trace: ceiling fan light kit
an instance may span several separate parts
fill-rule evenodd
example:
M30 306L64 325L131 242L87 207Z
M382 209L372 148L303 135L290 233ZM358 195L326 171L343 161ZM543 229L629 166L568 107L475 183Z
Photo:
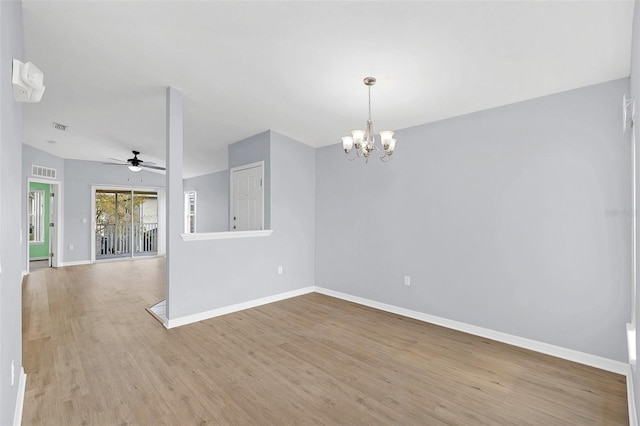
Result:
M382 150L374 143L376 142L371 115L371 88L376 82L375 77L366 77L363 82L368 88L368 117L365 130L351 130L351 136L342 136L343 148L348 160L352 161L359 157L363 157L367 163L370 155L373 151L384 152L378 157L382 162L388 162L395 149L396 139L393 138L394 132L387 130L379 132ZM349 155L355 146L355 155Z
M139 151L133 150L134 157L129 159L125 161L116 159L112 159L117 161L121 161L121 163L102 163L108 165L126 165L130 171L135 172L140 172L144 168L166 171L166 168L158 166L155 166L155 163L149 162L146 163L142 160L137 157L140 153Z

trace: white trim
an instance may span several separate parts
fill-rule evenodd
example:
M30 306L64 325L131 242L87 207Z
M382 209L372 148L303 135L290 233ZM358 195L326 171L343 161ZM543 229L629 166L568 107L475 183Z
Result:
M260 167L260 166L264 167L264 161L259 161L251 163L250 163L230 168L230 172L243 170L253 168Z
M77 261L65 262L61 265L62 267L73 266L86 265L94 263L89 260L80 260L82 261Z
M29 271L23 270L21 274L21 278L23 278L28 275L29 275Z
M236 312L287 299L314 292L315 286L310 286L266 297L219 308L200 313L185 316L173 319L169 318L164 326L169 329L193 323Z
M125 261L129 261L129 262L133 261L163 257L166 257L166 255L161 255L155 254L157 255L144 255L129 257L126 256L109 258L98 259L90 263L94 263L96 264L114 262Z
M52 267L58 267L63 266L63 251L62 246L64 231L64 222L63 217L64 211L63 204L63 184L61 181L34 177L28 177L27 179L25 204L28 203L28 194L30 190L30 183L40 183L50 185L50 192L52 186L56 186L54 203L55 205L55 221L56 243L55 247L50 247L54 256L51 263ZM25 241L29 241L28 236L28 206L26 209L24 236L26 236ZM25 258L27 273L29 272L29 244L25 244L26 248L25 253Z
M629 367L626 363L541 342L456 321L419 312L355 296L320 287L315 287L316 292L341 299L400 315L486 338L519 347L586 365L626 376Z
M157 253L158 256L166 256L167 231L166 218L166 201L165 188L158 188L157 191L158 215Z
M627 339L628 352L629 362L630 365L635 366L636 364L636 330L634 324L630 323L626 323Z
M252 231L233 231L221 232L205 233L181 234L182 239L185 241L199 241L208 240L229 239L253 237L259 237L270 236L273 232L273 230L254 230Z
M631 323L635 325L637 322L637 240L637 222L636 211L637 207L636 184L637 177L636 154L636 133L634 116L631 120L632 127L631 132L631 194L632 210L633 214L631 216L632 221L631 232L631 258L632 262L631 267L632 276L631 313ZM635 101L633 101L633 108L635 111Z
M91 219L89 234L90 232L90 258L91 262L95 262L96 258L96 218L95 220L96 212L96 192L97 186L91 186Z
M633 375L633 366L629 365L626 376L627 392L628 405L629 417L629 426L638 426L637 414L634 394Z
M19 375L18 391L14 415L13 426L20 426L22 421L25 391L26 389L26 375L22 366Z

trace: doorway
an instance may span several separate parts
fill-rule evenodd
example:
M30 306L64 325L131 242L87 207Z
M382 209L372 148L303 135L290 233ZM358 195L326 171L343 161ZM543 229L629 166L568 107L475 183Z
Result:
M230 231L264 230L264 189L263 185L264 179L264 162L258 162L230 169Z
M59 183L51 181L34 179L29 178L27 182L27 204L26 208L27 216L26 222L27 226L26 235L27 235L26 268L27 272L39 269L59 266L60 260L57 255L60 251L58 246L60 229L56 220L59 215Z
M159 255L159 231L158 192L154 190L112 189L94 189L94 216L93 249L96 260L150 256Z

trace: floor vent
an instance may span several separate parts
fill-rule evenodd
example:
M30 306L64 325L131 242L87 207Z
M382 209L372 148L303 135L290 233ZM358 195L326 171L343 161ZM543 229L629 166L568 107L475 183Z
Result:
M32 174L33 176L42 177L50 179L56 179L56 169L40 166L36 165L32 165Z

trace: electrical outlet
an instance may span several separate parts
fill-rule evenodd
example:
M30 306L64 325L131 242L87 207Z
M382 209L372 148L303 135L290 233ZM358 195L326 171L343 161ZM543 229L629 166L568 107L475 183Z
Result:
M69 245L69 250L72 251L74 250L74 245L72 244Z
M278 269L278 274L283 274L283 266L279 266Z
M406 286L410 286L411 284L411 280L410 276L404 276L404 285Z

